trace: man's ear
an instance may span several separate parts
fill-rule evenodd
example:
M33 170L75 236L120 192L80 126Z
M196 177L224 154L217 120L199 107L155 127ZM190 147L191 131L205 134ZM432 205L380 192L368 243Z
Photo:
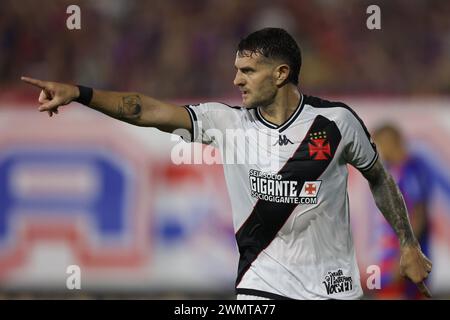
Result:
M279 86L283 85L287 80L289 76L290 72L290 67L286 64L280 64L282 65L278 65L275 71L275 83Z

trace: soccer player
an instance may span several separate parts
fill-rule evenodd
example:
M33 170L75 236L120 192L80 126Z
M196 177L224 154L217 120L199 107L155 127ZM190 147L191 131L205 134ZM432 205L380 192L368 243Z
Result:
M413 231L424 254L429 255L430 235L429 207L434 183L433 176L425 160L419 155L409 150L404 137L398 128L391 124L384 124L373 130L373 138L377 145L380 154L387 168L397 183L404 197ZM396 260L399 255L399 248L395 234L387 223L384 221L380 224L381 244L380 261L382 274L381 281L381 290L377 290L377 296L381 298L398 299L404 298L411 299L421 298L420 294L415 286L405 280L400 274Z
M135 92L108 92L85 87L46 81L23 77L22 80L42 89L39 98L39 111L55 114L61 106L76 101L117 119L139 126L154 127L170 133L177 129L189 130L192 141L214 144L222 152L229 152L231 143L223 138L231 131L256 131L259 135L249 135L245 140L250 149L238 145L230 148L238 158L253 154L258 161L243 163L224 163L224 171L233 211L233 220L240 256L236 284L237 299L356 299L363 296L349 221L349 205L347 191L347 164L353 165L367 178L377 205L397 235L401 250L400 271L416 284L424 295L431 296L424 282L431 270L432 263L424 256L411 228L403 198L397 186L378 158L378 153L362 121L351 108L340 102L331 102L299 92L298 83L301 64L301 52L296 42L284 29L266 28L249 35L239 43L235 60L236 75L233 83L241 90L243 107L231 107L222 103L202 103L197 105L177 106ZM260 146L263 137L276 143Z

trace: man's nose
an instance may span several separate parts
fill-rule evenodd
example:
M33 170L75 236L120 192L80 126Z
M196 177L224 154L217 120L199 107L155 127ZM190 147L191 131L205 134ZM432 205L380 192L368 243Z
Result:
M240 86L244 85L244 80L239 71L236 74L235 79L234 77L233 84L236 86Z

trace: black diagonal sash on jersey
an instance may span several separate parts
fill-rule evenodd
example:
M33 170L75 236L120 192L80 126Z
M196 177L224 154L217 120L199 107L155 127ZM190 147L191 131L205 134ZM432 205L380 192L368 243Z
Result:
M286 163L278 173L282 175L282 180L293 180L298 182L297 186L302 187L305 181L313 181L318 179L328 166L332 160L341 139L341 135L335 123L322 116L318 115L315 119L306 136L291 158ZM297 204L278 203L262 200L258 200L255 205L252 212L249 217L236 234L236 238L239 249L240 256L236 286L238 285L245 273L261 251L269 245L295 208ZM309 138L315 133L321 133L323 136L324 131L329 145L330 153L323 153L319 156L310 149L315 142ZM324 160L317 160L316 158L320 159L325 158Z

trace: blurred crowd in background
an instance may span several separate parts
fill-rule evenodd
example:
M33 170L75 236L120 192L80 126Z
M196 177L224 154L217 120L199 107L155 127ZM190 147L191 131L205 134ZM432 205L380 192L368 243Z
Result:
M299 42L303 52L303 64L300 87L312 94L372 94L425 95L450 93L450 2L438 0L418 0L376 1L381 10L381 30L367 30L366 21L369 16L365 9L374 1L348 0L344 3L336 0L230 0L167 0L144 1L136 0L57 1L51 0L2 0L0 10L0 87L10 89L20 85L18 79L23 74L46 79L75 82L115 90L132 90L163 98L197 97L201 98L228 97L237 93L232 84L234 73L233 63L238 41L248 33L265 26L280 26L291 32ZM76 3L81 9L81 30L67 30L66 25L66 7Z

